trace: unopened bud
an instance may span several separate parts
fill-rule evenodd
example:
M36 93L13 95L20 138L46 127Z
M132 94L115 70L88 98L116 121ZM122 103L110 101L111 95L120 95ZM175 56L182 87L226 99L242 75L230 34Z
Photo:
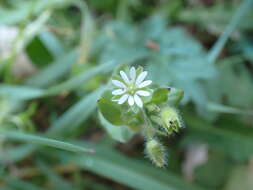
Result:
M158 167L163 167L165 166L167 162L165 149L162 144L158 141L154 139L150 140L146 143L146 153L147 155L154 164Z
M163 129L170 135L171 134L174 132L178 132L181 127L183 126L181 118L177 110L174 108L168 106L168 107L163 108L161 112L161 116L162 124Z

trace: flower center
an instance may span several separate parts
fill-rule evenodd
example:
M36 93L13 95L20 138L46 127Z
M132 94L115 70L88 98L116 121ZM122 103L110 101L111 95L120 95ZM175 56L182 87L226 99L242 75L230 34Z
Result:
M128 87L128 88L127 92L132 95L134 95L136 90L135 85L134 84L130 84Z

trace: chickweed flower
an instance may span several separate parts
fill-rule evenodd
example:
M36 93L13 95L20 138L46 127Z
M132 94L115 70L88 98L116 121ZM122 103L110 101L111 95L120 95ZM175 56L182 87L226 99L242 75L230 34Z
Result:
M140 96L150 96L151 94L150 90L147 87L153 82L150 80L144 80L146 77L148 73L147 71L143 71L137 72L140 70L137 70L133 67L132 66L129 72L129 77L122 69L120 72L120 78L116 80L116 79L112 80L112 84L117 88L112 91L112 95L113 95L117 98L112 100L118 102L118 104L122 104L128 101L129 106L134 106L134 104L141 108L143 107L143 101Z
M98 105L101 122L102 124L106 121L112 124L112 126L120 126L125 133L127 129L129 135L124 135L124 141L128 140L136 133L141 133L146 141L145 146L145 152L148 158L158 167L165 167L167 164L167 154L166 149L162 142L161 136L169 136L179 131L184 126L180 115L175 106L179 103L183 96L183 91L180 89L165 87L160 87L159 84L155 84L150 80L146 80L148 72L143 70L142 66L137 68L133 67L129 68L124 65L120 65L112 74L111 82L114 89L109 88L105 90L98 101ZM115 139L119 140L118 133L110 132L108 133ZM120 135L120 141L123 139ZM108 131L114 130L113 128Z

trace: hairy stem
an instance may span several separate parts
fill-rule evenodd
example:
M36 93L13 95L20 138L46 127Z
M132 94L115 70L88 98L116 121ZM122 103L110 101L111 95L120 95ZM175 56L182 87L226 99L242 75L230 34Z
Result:
M145 137L149 140L153 138L155 134L155 131L153 127L151 122L147 116L145 109L142 109L142 113L145 124L144 127L144 131Z

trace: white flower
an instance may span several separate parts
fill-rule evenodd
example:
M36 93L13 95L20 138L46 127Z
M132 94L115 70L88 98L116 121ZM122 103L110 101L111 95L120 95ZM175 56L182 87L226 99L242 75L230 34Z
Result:
M144 88L151 84L153 82L150 80L143 81L149 72L145 71L141 72L137 77L136 73L136 69L133 67L131 67L130 72L128 77L124 71L120 71L120 75L122 79L122 81L118 80L112 80L113 85L117 87L118 89L113 90L112 93L114 95L121 95L120 99L115 100L119 103L117 104L122 104L126 102L128 99L128 103L131 107L135 104L140 107L142 108L143 106L143 102L140 96L149 96L152 94L148 91L143 89Z

